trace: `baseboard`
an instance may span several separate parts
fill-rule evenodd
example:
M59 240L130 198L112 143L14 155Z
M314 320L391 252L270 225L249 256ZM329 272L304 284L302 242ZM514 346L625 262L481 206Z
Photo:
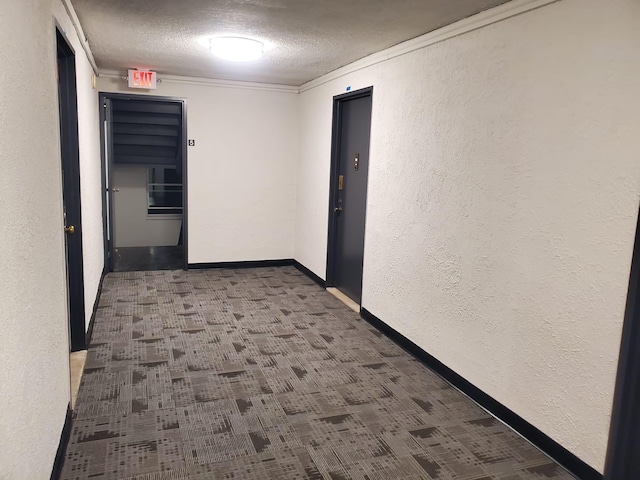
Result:
M324 280L299 262L294 260L293 266L312 280L324 289L326 286L326 281Z
M64 424L55 458L50 480L57 480L60 478L66 454L67 446L70 439L72 427L72 411L69 403L67 410Z
M383 333L406 351L411 354L451 384L510 427L561 465L580 480L603 480L603 475L598 472L579 458L531 424L468 381L378 318L366 309L362 308L361 313L362 318Z
M299 262L293 259L281 259L279 260L245 261L233 262L196 263L190 264L188 265L189 269L219 269L223 268L230 269L255 268L272 267L293 266L323 288L326 288L326 282L320 277Z
M281 259L277 260L246 261L230 262L199 263L188 264L188 269L218 269L222 268L231 269L254 268L274 267L287 266L291 266L295 263L293 259Z
M108 271L106 267L105 267L102 272L96 296L94 303L89 325L87 331L85 335L85 347L88 349L90 345L94 326L100 299L103 287L104 280Z

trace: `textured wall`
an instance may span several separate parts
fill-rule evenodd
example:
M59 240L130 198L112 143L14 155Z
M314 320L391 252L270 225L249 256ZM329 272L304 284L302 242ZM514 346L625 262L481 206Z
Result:
M54 14L57 22L62 28L76 55L76 75L78 103L78 125L80 164L83 249L83 258L85 301L85 323L88 328L104 265L103 224L102 214L100 136L98 91L92 87L93 71L71 22L61 2L54 2Z
M640 64L639 3L632 1L564 0L335 80L301 94L301 150L313 153L299 158L296 258L324 277L331 98L345 89L374 85L372 137L364 273L363 306L597 469L603 467L622 322L640 190L640 136L640 97L637 93Z
M0 12L0 157L0 260L2 264L0 279L0 329L2 336L0 343L0 478L10 480L36 480L49 478L69 402L68 336L62 220L61 179L53 13L51 0L4 0Z
M288 93L170 82L165 80L153 94L187 98L188 137L196 140L196 146L188 148L188 221L189 263L198 263L292 258L294 253L295 189L295 167L297 148L297 95ZM127 88L123 80L100 78L99 86L100 91L142 93Z
M183 219L152 216L148 216L147 166L133 165L115 165L112 172L113 178L113 187L119 190L114 196L113 204L114 220L114 238L116 247L165 246L174 246L178 244L180 229Z
M295 259L320 276L326 279L327 232L329 192L329 161L331 154L332 103L331 98L331 91L326 88L315 88L302 95L299 104L300 131L298 160L297 165L295 241Z

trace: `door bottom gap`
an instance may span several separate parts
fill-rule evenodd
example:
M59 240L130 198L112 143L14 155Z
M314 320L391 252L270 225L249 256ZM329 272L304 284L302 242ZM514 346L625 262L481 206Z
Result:
M355 312L360 314L360 305L346 295L338 289L334 287L329 287L325 289L349 308Z

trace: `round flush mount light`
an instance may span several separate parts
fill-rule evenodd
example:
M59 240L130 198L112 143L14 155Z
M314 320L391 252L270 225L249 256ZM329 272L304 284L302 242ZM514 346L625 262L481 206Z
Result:
M209 47L213 54L218 57L227 60L241 62L256 60L262 56L264 44L256 40L239 37L216 37L209 40Z

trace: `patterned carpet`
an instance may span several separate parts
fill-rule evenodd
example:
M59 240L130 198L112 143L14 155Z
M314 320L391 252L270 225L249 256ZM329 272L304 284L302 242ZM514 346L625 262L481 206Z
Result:
M565 479L573 478L541 453L450 386L293 267L259 269L114 273L105 279L63 471L62 479L177 480L232 479L384 480L441 479L474 480Z

